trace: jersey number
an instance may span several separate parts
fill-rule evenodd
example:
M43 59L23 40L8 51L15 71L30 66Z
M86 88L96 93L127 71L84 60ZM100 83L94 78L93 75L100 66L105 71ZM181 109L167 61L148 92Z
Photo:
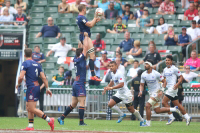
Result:
M35 71L36 73L36 77L38 77L38 71L37 67Z

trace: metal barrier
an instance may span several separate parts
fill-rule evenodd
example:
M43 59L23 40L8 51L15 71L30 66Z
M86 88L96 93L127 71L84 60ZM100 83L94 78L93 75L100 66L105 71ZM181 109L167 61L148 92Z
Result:
M199 44L200 38L198 38L198 39L188 45L187 44L186 53L186 59L190 58L189 57L189 50L190 46L193 46L191 45L196 43L196 51L198 56L198 51L199 51L198 47L200 46L198 46L200 43Z

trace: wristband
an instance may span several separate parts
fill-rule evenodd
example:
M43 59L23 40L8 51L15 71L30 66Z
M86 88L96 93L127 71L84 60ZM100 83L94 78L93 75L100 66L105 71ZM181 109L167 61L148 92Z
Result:
M47 91L50 90L48 86Z

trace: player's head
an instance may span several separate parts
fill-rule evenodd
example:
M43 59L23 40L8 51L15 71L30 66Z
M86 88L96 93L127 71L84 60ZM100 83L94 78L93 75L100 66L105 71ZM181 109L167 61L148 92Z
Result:
M78 7L79 13L82 13L86 14L86 6L84 4L80 4Z
M40 46L36 45L34 48L34 52L39 53L40 53Z
M122 24L122 17L118 16L116 19L118 23L118 24Z
M153 61L151 59L147 59L144 63L145 63L145 69L147 70L151 69L153 65Z
M77 48L76 51L76 56L79 57L83 51L83 48Z
M137 72L138 77L142 77L141 76L144 71L141 69L140 68Z
M169 67L172 65L173 59L172 55L167 55L166 58L166 66Z
M117 63L115 61L111 61L109 65L110 66L110 70L113 72L116 72L117 68Z
M121 58L122 56L122 55L121 51L116 51L116 58Z
M64 73L64 68L65 67L61 66L59 68L59 73Z
M134 60L133 65L134 68L138 68L139 64L139 61L138 60Z
M116 58L115 61L119 67L120 63L121 65L121 58Z
M32 49L28 48L27 47L24 51L26 59L27 58L31 58L32 56Z

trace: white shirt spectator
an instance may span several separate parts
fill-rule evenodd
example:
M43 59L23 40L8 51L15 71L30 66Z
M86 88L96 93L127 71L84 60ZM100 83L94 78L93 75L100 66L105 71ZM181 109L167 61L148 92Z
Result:
M168 25L169 24L165 23L164 24L156 26L156 30L157 30L159 34L162 34L162 32L168 31Z
M191 36L192 40L196 39L199 35L200 37L200 30L198 28L194 28L194 30L191 26L190 28L188 28L186 33Z
M13 15L13 14L17 14L17 10L13 7L11 6L7 9L9 9L9 13ZM3 7L1 10L1 14L3 14L3 12L4 8L5 8L7 7Z
M198 74L197 74L193 72L189 72L189 74L184 73L182 74L184 79L189 81L190 83L194 78L198 77Z
M200 19L199 16L196 16L192 19L196 21L197 24L199 19Z
M124 77L125 75L125 67L124 66L120 64L117 70L118 71L120 71Z
M56 44L55 44L51 50L55 52L54 57L67 57L67 55L68 51L72 50L72 46L68 44L65 44L65 46L63 46L59 43L58 43Z
M14 20L14 19L13 15L10 14L9 16L2 16L4 15L0 16L0 21L6 21L4 22L9 21L7 22L12 21Z
M139 67L138 68L134 69L136 68L130 68L128 72L127 76L134 77L138 76L137 75L138 70L142 69Z

